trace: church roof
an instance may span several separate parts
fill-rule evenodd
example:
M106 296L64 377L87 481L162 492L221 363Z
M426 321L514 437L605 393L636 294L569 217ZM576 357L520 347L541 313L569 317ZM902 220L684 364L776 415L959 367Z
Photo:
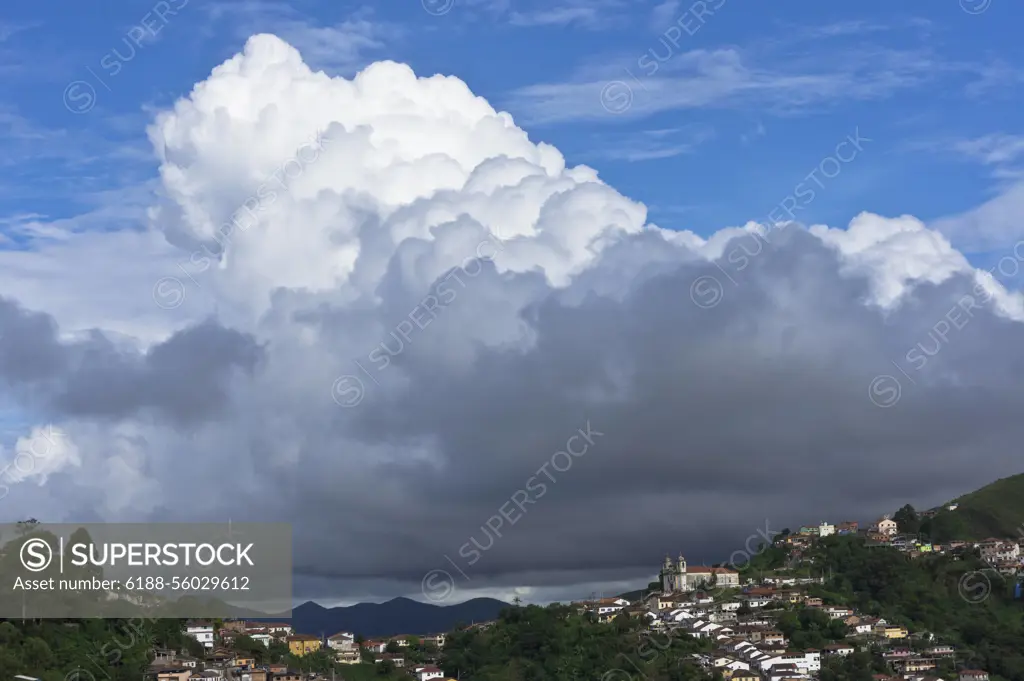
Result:
M727 568L715 567L690 566L686 569L688 573L706 574L738 574L738 572Z

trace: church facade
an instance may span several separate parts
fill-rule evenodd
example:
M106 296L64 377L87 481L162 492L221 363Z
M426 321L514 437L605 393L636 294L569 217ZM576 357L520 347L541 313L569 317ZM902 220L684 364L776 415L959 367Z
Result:
M666 557L659 575L662 587L663 593L690 592L706 587L715 587L722 588L739 587L739 575L736 571L721 567L687 566L685 558L680 554L676 563L672 562L669 556Z

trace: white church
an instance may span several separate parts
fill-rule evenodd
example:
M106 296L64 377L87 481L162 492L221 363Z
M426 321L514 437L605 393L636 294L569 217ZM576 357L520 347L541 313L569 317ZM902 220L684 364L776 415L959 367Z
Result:
M680 553L677 564L673 564L670 558L667 554L664 563L659 575L664 593L689 592L705 587L712 586L722 588L739 587L739 573L731 569L719 567L688 567L684 557Z

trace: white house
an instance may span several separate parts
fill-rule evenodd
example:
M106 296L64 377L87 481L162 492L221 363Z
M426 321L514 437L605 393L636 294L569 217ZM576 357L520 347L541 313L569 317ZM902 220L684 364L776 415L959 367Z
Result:
M762 671L769 671L774 665L780 665L793 664L803 672L807 673L820 671L820 652L813 650L808 650L804 652L794 652L772 657L759 663Z
M363 642L363 647L368 651L372 653L384 653L386 649L387 643L386 641L371 640Z
M255 633L253 634L249 634L250 638L263 644L264 646L269 648L270 643L274 640L274 637L269 634L265 633Z
M850 627L851 630L848 635L865 635L870 634L873 630L873 623L861 621L855 624Z
M768 681L787 681L795 679L800 680L810 678L797 667L792 665L779 665L777 671L773 671L768 674Z
M855 650L852 645L839 643L830 644L825 647L825 653L829 655L834 655L847 656L852 654Z
M847 608L835 606L829 606L824 608L824 612L832 619L846 618L854 615L853 610Z
M187 624L185 634L192 637L207 648L212 649L214 646L214 631L212 625L204 622L196 622Z
M353 633L347 632L339 632L327 638L327 644L329 648L338 651L355 650L355 637Z
M789 586L797 584L797 579L792 577L765 577L763 580L764 584L775 585Z
M1020 556L1020 548L1018 544L1014 542L1004 542L996 540L992 540L979 544L979 547L982 559L989 562L999 562L1016 561Z
M713 638L726 627L714 623L703 620L695 620L688 624L689 633L696 638Z
M417 667L414 669L414 673L418 681L428 681L431 679L443 678L444 674L442 670L436 667L428 666L423 667Z
M980 670L962 670L959 674L959 681L989 681L989 676L987 672Z
M742 595L741 597L747 604L751 608L760 608L765 606L772 602L771 597L759 595Z
M836 530L835 526L829 523L823 521L819 524L818 531L819 536L822 537L833 535L835 534Z
M714 659L713 664L714 667L720 669L727 669L735 671L742 670L749 671L751 666L747 663L734 657L726 656L719 656Z
M885 516L877 522L875 526L876 530L881 534L892 536L896 535L898 531L898 526L896 522L887 516Z
M617 612L631 603L624 598L603 598L597 602L597 614L606 614L609 612Z
M264 631L271 634L281 634L285 636L289 636L293 634L292 626L286 623L272 622L247 622L247 633L252 630L260 631Z

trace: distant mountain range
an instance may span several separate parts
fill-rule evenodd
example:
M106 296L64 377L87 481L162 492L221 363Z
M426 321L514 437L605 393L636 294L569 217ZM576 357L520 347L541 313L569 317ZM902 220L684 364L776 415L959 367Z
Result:
M508 603L488 598L477 598L449 606L439 606L400 597L380 604L362 603L347 607L326 608L313 602L306 602L292 610L291 625L296 633L320 636L328 636L341 631L347 631L370 638L409 634L447 633L459 624L469 624L494 620L502 609L510 607Z

